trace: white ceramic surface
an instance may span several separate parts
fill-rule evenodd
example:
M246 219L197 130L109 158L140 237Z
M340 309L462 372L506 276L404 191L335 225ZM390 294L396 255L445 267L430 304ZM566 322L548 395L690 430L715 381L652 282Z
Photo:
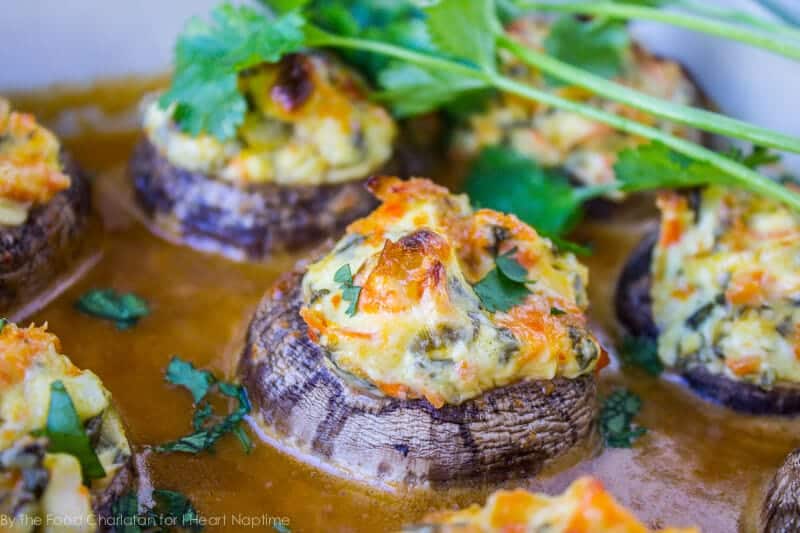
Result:
M162 72L168 69L175 37L188 17L194 14L205 14L218 0L0 0L0 90L21 90L59 83L85 83L97 78ZM800 137L800 64L745 46L657 24L637 24L636 35L658 53L678 59L688 66L712 98L726 113ZM754 0L715 0L717 4L763 13ZM800 7L800 0L778 0L791 9ZM800 172L800 158L793 158L793 166Z

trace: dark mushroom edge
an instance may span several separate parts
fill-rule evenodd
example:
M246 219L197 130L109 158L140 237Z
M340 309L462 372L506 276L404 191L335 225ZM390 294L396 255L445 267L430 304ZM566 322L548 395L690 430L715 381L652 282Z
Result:
M45 204L32 207L26 221L18 226L0 227L0 314L5 315L26 304L51 285L58 276L68 270L83 251L82 245L88 225L91 208L91 196L89 182L70 158L62 155L64 170L70 177L71 183L69 188L59 193Z
M788 533L800 531L800 448L791 453L777 472L768 487L761 511L760 522L760 531L767 533Z

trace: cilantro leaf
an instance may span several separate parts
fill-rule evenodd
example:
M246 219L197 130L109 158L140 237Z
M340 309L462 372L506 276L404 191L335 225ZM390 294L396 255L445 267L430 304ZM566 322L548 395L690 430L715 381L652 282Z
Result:
M407 0L313 0L306 11L311 22L323 29L344 36L379 41L417 51L434 52L434 47L425 23L425 14L414 2ZM344 59L376 83L380 72L389 66L391 60L384 55L360 50L338 50Z
M340 284L340 288L342 289L342 299L350 304L345 312L349 316L354 316L357 311L357 305L361 290L361 287L353 285L353 279L349 264L346 264L337 269L334 275L334 281Z
M496 264L501 273L511 280L516 282L523 283L527 282L527 270L512 256L517 252L517 248L515 247L505 254L501 255L496 258Z
M605 399L601 408L599 420L600 431L607 446L615 448L630 448L636 440L646 433L647 429L634 424L633 420L640 410L642 403L639 397L626 389L618 389Z
M112 289L94 289L87 292L75 303L75 307L80 311L89 315L116 322L117 329L126 330L137 324L140 319L148 315L150 311L146 301L132 293L121 294Z
M166 380L172 384L185 387L192 395L195 404L199 404L205 397L216 380L211 372L204 370L197 370L192 363L183 360L176 356L173 356L166 370Z
M510 148L495 146L484 149L473 164L466 179L465 190L475 205L513 214L546 236L558 237L570 231L583 216L582 203L589 198L602 194L605 189L592 187L572 187L564 176L555 171L542 169L534 160L522 155Z
M116 533L140 533L144 531L171 531L178 528L197 532L203 530L199 515L191 501L183 494L175 491L158 489L152 491L153 507L140 507L136 493L131 491L121 494L112 503L110 520Z
M106 473L91 443L70 396L61 380L56 380L50 384L50 401L44 434L49 440L48 451L52 453L65 453L76 457L80 462L84 480L99 479L105 477Z
M741 149L735 147L730 149L726 154L730 158L741 163L750 168L755 170L761 166L774 164L781 160L781 155L773 152L767 148L762 146L754 146L749 154L745 154Z
M479 297L483 306L490 312L504 312L522 303L530 292L524 284L513 281L501 274L499 268L494 268L483 278L477 283L473 287L476 293Z
M273 530L279 533L292 533L290 528L282 523L283 522L276 522L272 524L272 526Z
M171 88L158 100L163 109L175 104L173 118L182 130L192 135L207 133L223 140L233 137L238 126L242 123L247 107L244 97L238 90L238 72L263 62L276 62L284 55L299 50L304 42L303 26L305 20L293 10L274 19L250 7L224 3L212 12L210 22L197 18L190 20L177 42L175 53L175 71Z
M348 285L352 284L353 280L351 270L349 264L344 264L335 272L334 277L334 282L339 283L344 285Z
M555 307L551 307L550 310L550 314L553 316L559 316L564 315L567 313L566 312L559 308Z
M483 306L490 312L504 312L517 305L521 304L531 292L527 287L527 270L512 257L516 252L516 247L508 252L495 258L496 268L493 269L477 283L473 287Z
M731 184L731 178L725 173L707 163L689 158L670 149L661 143L655 142L634 148L626 149L619 153L617 161L614 166L614 170L622 190L630 192L660 188L684 188L705 185L710 183L725 184Z
M663 364L658 356L656 341L650 337L642 336L637 337L627 336L623 340L621 351L621 356L624 363L633 366L637 366L643 369L649 374L656 377L662 373L664 369Z
M630 44L630 38L624 22L601 19L581 20L576 17L564 15L556 20L544 42L546 52L560 60L599 76L612 78L620 73L624 63L625 54Z
M8 320L4 318L0 318L0 333L2 333L2 332L5 327L9 322Z
M444 71L435 71L409 64L395 62L379 73L379 83L384 90L378 93L375 98L380 101L391 104L395 114L401 117L411 116L427 112L457 101L466 96L488 88L488 82Z
M424 8L427 15L427 26L434 43L444 53L465 60L485 69L495 70L495 33L500 26L496 16L495 6L493 0L474 0L467 2L460 0L441 0Z

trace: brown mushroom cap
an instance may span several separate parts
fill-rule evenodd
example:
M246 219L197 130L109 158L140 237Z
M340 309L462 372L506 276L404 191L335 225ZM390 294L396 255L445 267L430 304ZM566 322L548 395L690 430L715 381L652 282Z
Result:
M200 173L179 168L168 161L150 141L142 140L135 149L130 165L130 172L138 202L157 224L173 234L177 228L180 237L190 244L203 248L214 248L227 253L252 259L261 259L276 250L301 248L341 232L350 222L368 213L377 204L364 186L364 180L331 185L313 186L284 186L270 183L243 187Z
M446 405L438 410L425 400L401 400L380 395L358 385L331 368L322 348L309 339L306 323L300 318L302 270L296 270L285 275L263 299L249 328L246 348L240 362L239 373L254 405L258 422L270 433L303 455L311 456L364 480L389 484L430 485L452 484L479 479L497 479L537 472L544 464L587 440L593 434L596 409L596 386L593 374L574 379L559 378L548 381L527 381L495 389L459 405Z
M733 380L725 376L711 373L703 365L692 365L680 370L688 385L701 396L741 412L756 414L769 414L786 415L800 413L800 385L784 382L780 382L767 389L754 384ZM657 238L657 231L645 236L632 254L622 271L617 285L615 297L615 307L617 318L630 335L654 338L658 337L658 331L652 315L650 292L651 282L650 265L652 254Z
M776 473L768 488L761 512L761 519L760 530L766 533L790 533L800 531L800 448L791 453L781 467Z
M19 226L0 227L0 315L4 315L24 305L49 286L59 275L65 271L81 252L81 246L89 220L91 199L89 183L69 157L61 155L65 171L71 177L71 186L58 194L45 204L32 207L25 222Z

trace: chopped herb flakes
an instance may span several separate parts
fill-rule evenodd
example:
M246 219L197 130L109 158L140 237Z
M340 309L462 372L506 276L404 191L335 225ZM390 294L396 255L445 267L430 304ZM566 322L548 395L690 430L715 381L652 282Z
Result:
M76 308L83 313L115 322L118 329L125 330L134 326L142 318L148 315L150 311L148 304L141 298L132 293L121 294L112 289L93 289L84 294L75 304Z
M167 368L166 375L166 380L175 385L182 386L191 392L195 405L203 400L211 387L216 381L211 372L204 370L197 370L192 363L173 356Z
M4 318L0 318L0 334L8 323L9 322L8 320Z
M531 292L526 285L527 270L512 257L517 250L513 248L510 252L496 258L496 268L492 269L486 276L473 286L476 293L479 297L483 306L490 312L504 312L517 305L521 304Z
M342 299L350 304L345 313L351 317L355 315L357 311L357 305L361 290L361 287L353 285L353 278L349 264L345 264L336 271L334 275L334 281L340 284L340 289L342 289Z
M564 315L567 313L566 312L556 307L551 307L550 312L551 316L559 316Z
M663 372L664 368L663 364L658 356L657 349L657 344L655 340L649 337L643 336L636 337L626 336L623 340L621 348L621 356L624 363L633 366L638 366L654 377L659 375Z
M243 386L217 380L210 372L196 369L192 364L174 356L167 369L166 380L170 383L185 387L192 395L196 408L192 418L193 433L167 443L154 447L159 452L171 452L198 453L212 448L216 442L228 433L233 433L241 443L247 454L252 450L253 443L241 426L241 422L252 408ZM207 397L213 391L222 396L236 399L238 404L234 411L224 416L216 415Z
M157 489L152 492L154 507L144 507L140 510L136 494L132 492L127 492L116 499L111 505L111 520L114 525L113 530L117 533L139 533L152 530L164 532L182 530L199 531L203 529L200 521L200 517L190 500L185 495L174 491Z
M52 453L65 453L76 457L80 462L83 475L85 481L103 478L106 473L95 452L70 396L61 380L56 380L50 384L50 400L46 424L43 434L48 440L48 451Z
M625 389L618 389L605 399L601 408L599 425L601 434L604 439L606 446L614 448L630 448L637 439L646 433L647 429L633 424L634 417L639 413L642 403L640 398L635 394Z

